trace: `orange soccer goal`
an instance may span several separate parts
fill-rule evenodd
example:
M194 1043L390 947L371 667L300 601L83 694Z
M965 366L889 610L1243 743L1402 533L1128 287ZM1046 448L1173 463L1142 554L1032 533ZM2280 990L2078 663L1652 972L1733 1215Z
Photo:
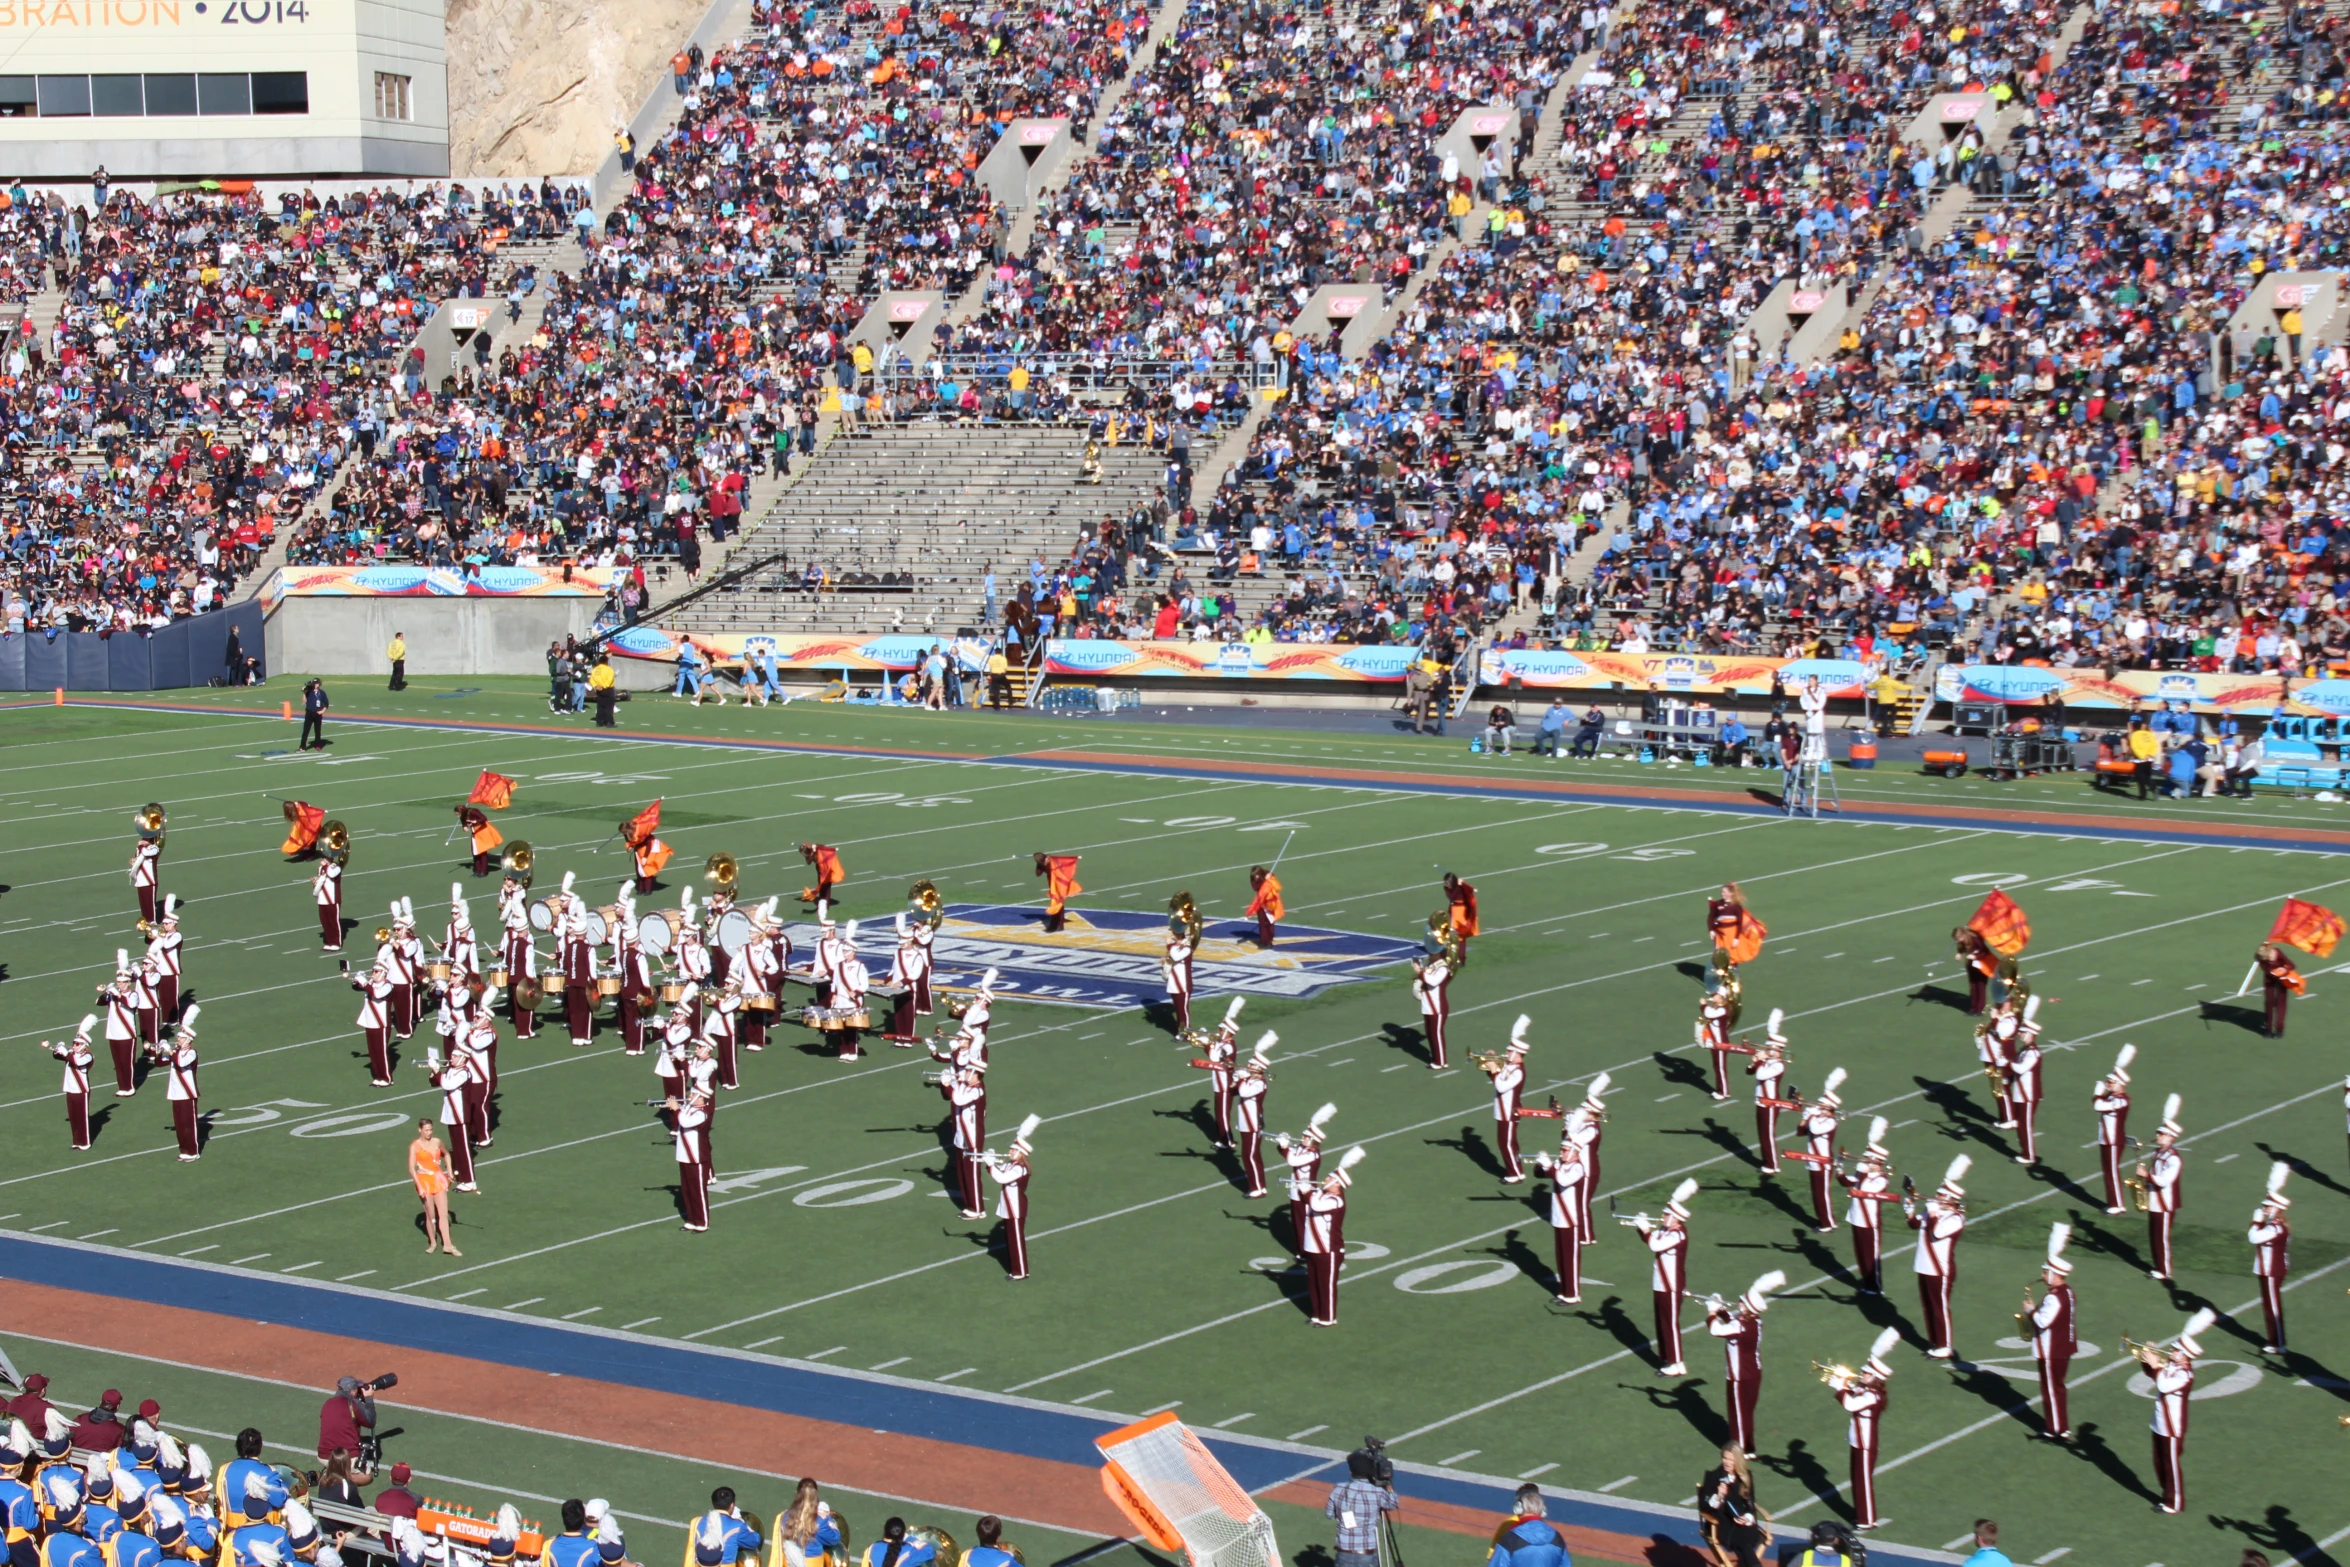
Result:
M1105 1492L1148 1542L1164 1550L1183 1549L1191 1567L1282 1567L1270 1519L1214 1457L1203 1441L1167 1411L1095 1439L1105 1461L1102 1477Z

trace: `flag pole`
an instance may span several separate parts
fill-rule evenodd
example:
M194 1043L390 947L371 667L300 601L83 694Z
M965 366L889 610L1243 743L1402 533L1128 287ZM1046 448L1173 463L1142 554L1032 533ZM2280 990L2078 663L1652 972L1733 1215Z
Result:
M2242 983L2232 999L2240 998L2247 994L2255 976L2259 973L2259 964L2256 960L2248 969L2247 973Z
M1276 871L1290 843L1294 839L1295 829L1291 830L1285 838L1283 846L1268 869L1268 876Z

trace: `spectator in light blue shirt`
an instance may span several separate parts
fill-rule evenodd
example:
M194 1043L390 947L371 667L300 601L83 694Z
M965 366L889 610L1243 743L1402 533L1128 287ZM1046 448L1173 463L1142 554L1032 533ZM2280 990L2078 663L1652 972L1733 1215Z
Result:
M1497 1537L1487 1567L1572 1567L1570 1555L1558 1530L1545 1521L1546 1505L1538 1487L1526 1484L1517 1491L1513 1519Z
M1964 1567L2014 1567L2011 1559L1998 1548L1999 1527L1994 1520L1980 1519L1974 1525L1975 1551L1965 1559Z

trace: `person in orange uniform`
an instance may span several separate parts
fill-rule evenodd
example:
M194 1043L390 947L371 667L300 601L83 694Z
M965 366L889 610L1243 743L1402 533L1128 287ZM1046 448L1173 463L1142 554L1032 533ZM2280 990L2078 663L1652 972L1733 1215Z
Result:
M1275 944L1278 922L1285 913L1281 884L1272 869L1256 865L1249 873L1254 896L1244 912L1256 918L1258 930L1257 938L1261 948L1269 948Z
M1065 928L1067 899L1084 890L1076 879L1080 856L1073 854L1053 854L1039 851L1034 854L1035 874L1049 879L1043 930L1048 933L1058 933Z
M453 809L470 838L472 853L472 874L477 877L485 877L491 874L491 856L504 842L503 836L480 808L465 803Z
M1443 889L1449 908L1451 928L1459 939L1464 957L1468 939L1479 934L1479 909L1476 888L1456 874L1448 871L1443 876Z
M813 887L804 890L800 896L803 903L817 904L828 903L835 895L835 888L846 878L838 850L832 846L802 841L796 846L804 861L815 869L816 882Z
M2271 1038L2281 1037L2284 1032L2290 998L2305 993L2305 981L2290 957L2274 942L2264 942L2256 949L2255 960L2262 979L2264 1006L2264 1033Z
M429 1117L417 1122L417 1134L409 1150L409 1171L422 1203L429 1254L440 1249L453 1256L462 1255L452 1242L447 1196L450 1182L449 1150L440 1140Z

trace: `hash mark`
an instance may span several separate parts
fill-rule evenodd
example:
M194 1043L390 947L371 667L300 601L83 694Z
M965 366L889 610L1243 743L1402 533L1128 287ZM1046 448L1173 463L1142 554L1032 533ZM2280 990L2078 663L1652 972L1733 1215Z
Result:
M280 1270L281 1274L288 1274L297 1273L312 1268L323 1265L322 1260L315 1260L295 1265Z
M562 1320L577 1320L581 1318L601 1311L601 1305L586 1308L569 1314L565 1314Z
M939 1382L949 1382L971 1374L979 1368L967 1367L960 1370L932 1379Z
M1404 1069L1411 1063L1401 1063L1382 1069L1382 1074Z
M1478 1455L1482 1450L1470 1449L1439 1461L1441 1467L1448 1467Z
M83 1241L93 1240L120 1232L116 1227L103 1230L79 1237Z
M1082 1405L1109 1395L1114 1389L1104 1388L1068 1401L1073 1404Z
M218 1249L218 1242L179 1253L178 1255L184 1258L199 1255L203 1253Z
M245 1258L232 1260L231 1266L240 1266L260 1260L264 1260L272 1254L262 1253L252 1255Z
M524 1300L513 1303L503 1309L511 1311L516 1311L543 1301L544 1297L531 1297Z
M1318 1424L1291 1434L1285 1440L1294 1442L1328 1429L1328 1425Z
M754 1342L744 1347L754 1350L776 1343L781 1342L786 1335L780 1334Z
M623 1331L633 1330L661 1320L660 1316L652 1316L624 1325Z
M869 1367L869 1370L876 1371L886 1370L909 1361L913 1357L907 1356L901 1356Z
M31 1228L27 1232L37 1234L49 1229L57 1228L72 1221L69 1219L62 1219Z
M1256 1417L1256 1412L1246 1412L1212 1424L1214 1429L1227 1429L1242 1422Z
M351 1282L374 1274L379 1270L367 1269L349 1275L339 1276L336 1282Z
M2060 1547L2034 1560L2034 1567L2044 1567L2071 1553L2072 1547Z
M1557 1463L1553 1462L1544 1464L1523 1472L1517 1477L1522 1480L1530 1480L1559 1467Z
M1638 1479L1638 1475L1628 1475L1620 1479L1603 1486L1597 1488L1600 1493L1605 1494L1612 1493L1632 1484Z
M486 1292L488 1287L484 1286L445 1298L451 1302L463 1300Z
M809 1360L817 1360L840 1352L846 1349L847 1345L837 1345L825 1350L813 1353L802 1358Z

